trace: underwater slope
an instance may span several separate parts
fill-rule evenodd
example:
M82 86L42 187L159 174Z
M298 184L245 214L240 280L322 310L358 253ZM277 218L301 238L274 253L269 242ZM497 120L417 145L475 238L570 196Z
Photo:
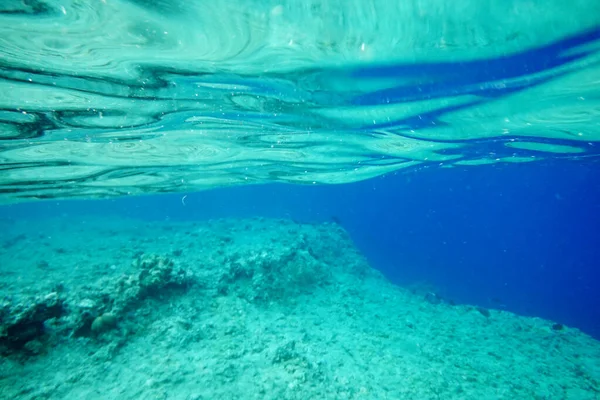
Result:
M573 329L540 319L520 317L506 312L453 305L427 293L411 292L392 285L367 265L344 230L335 224L301 225L291 221L260 219L211 221L199 223L166 224L113 218L66 220L1 221L6 231L0 255L2 306L0 340L0 397L8 399L290 399L508 399L597 399L600 391L600 343Z
M24 2L5 1L0 4L0 168L0 203L42 198L104 197L163 192L187 192L223 186L281 182L305 184L353 182L404 169L524 162L558 158L599 159L600 1L572 0L567 8L564 1L462 1L460 5L418 0L391 2L387 0L319 1L248 1L116 0L85 3L77 0L37 0Z

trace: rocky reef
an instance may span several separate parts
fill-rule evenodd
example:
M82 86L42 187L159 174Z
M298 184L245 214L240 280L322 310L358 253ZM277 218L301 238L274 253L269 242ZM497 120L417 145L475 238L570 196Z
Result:
M15 351L24 350L33 353L38 353L43 343L39 341L45 336L47 321L63 317L66 313L65 303L65 299L56 292L51 293L14 304L5 300L0 309L0 353L5 354Z
M197 292L193 295L198 299L213 299L226 296L240 299L259 306L276 302L283 303L331 284L345 273L361 276L372 271L352 246L345 232L332 223L314 229L288 222L279 227L283 232L266 228L256 233L256 237L246 237L243 230L255 228L236 225L226 219L209 223L210 228L227 234L209 234L204 236L202 246L193 245L194 256L181 257L184 251L179 247L160 253L138 251L131 254L128 265L118 267L105 264L100 271L93 269L89 280L74 280L63 282L47 282L54 288L36 296L15 294L3 302L0 312L0 352L5 355L16 354L28 356L39 354L65 340L82 338L101 343L122 342L138 330L141 310L151 305L158 306L169 302L171 297L183 294L193 287ZM205 232L201 229L188 234L192 240ZM332 231L340 237L332 246ZM265 221L257 219L259 226ZM60 256L68 254L65 250Z
M112 331L118 331L121 324L134 309L141 306L143 302L153 298L163 298L185 291L194 281L192 274L179 266L170 258L153 254L138 254L131 263L131 273L123 276L104 278L95 283L72 289L58 285L56 290L44 295L32 297L5 299L0 309L0 354L34 355L43 352L45 348L56 344L66 337L89 337L94 338Z

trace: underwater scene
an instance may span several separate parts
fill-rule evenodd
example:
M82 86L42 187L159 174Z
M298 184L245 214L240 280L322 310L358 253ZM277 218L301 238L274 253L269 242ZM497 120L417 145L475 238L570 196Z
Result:
M595 0L464 0L457 2L414 0L0 0L0 399L125 399L204 400L213 399L600 400L600 2Z

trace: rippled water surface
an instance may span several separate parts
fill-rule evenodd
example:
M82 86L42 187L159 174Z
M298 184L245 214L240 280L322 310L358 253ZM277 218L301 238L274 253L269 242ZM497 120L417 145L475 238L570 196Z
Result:
M424 0L394 1L384 0L278 1L224 0L202 1L166 0L3 0L0 4L0 201L11 202L35 198L89 197L204 189L211 187L276 181L308 184L350 182L409 168L533 161L559 157L596 159L600 154L600 4L597 0L545 1L465 1L450 3Z

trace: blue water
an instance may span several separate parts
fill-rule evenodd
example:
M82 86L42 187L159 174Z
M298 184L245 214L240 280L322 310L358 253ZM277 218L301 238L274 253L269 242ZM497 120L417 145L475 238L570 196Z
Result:
M57 201L7 206L1 209L3 217L27 218L57 215L70 218L98 212L152 220L197 220L225 217L263 216L289 218L304 222L337 221L344 226L373 266L399 285L429 287L446 301L507 310L523 315L542 317L578 328L600 339L600 231L600 169L599 164L559 161L539 165L533 164L454 169L424 169L412 175L392 174L366 181L338 186L299 186L279 184L221 189L206 192L93 201Z
M600 296L600 4L598 0L464 0L458 3L376 0L2 0L0 8L0 398L246 398L251 399L362 398L592 399L599 393ZM395 287L369 268L378 269Z
M307 222L336 221L346 228L372 265L400 285L427 287L449 302L468 303L546 318L577 327L600 339L600 229L600 87L600 25L598 3L580 0L568 8L561 3L506 3L507 14L494 13L502 4L465 3L465 9L422 7L428 19L415 18L411 7L391 11L389 2L358 3L341 10L320 4L215 3L211 6L167 1L122 1L83 6L77 2L8 3L0 8L0 88L4 96L0 110L1 202L34 202L1 206L0 216L10 218L114 212L143 219L201 219L255 215L285 217ZM172 192L155 197L126 196Z

